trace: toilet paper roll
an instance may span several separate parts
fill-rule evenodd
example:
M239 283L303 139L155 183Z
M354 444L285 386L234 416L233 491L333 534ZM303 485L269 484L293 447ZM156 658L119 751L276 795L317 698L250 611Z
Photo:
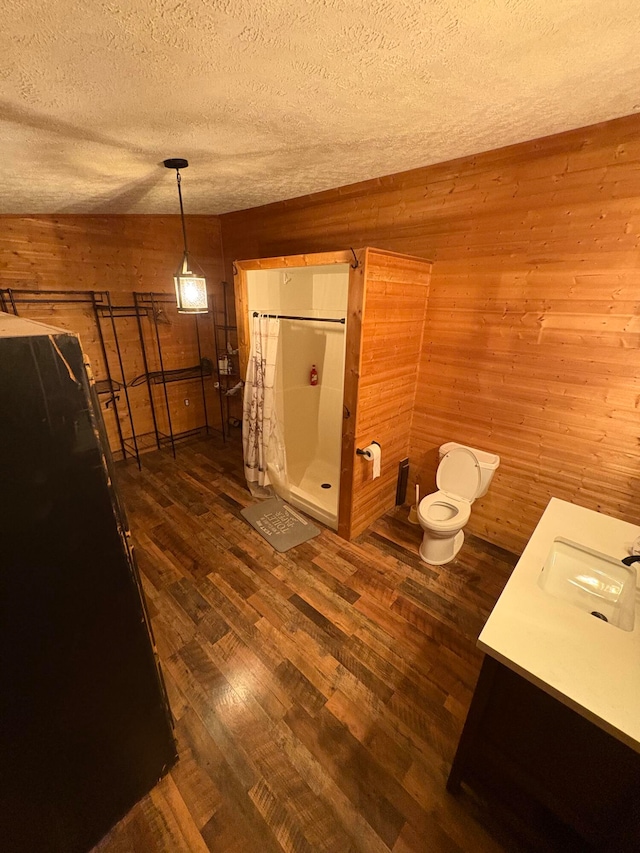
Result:
M364 449L364 458L373 462L373 479L380 477L381 467L381 449L379 444L374 442L365 448Z

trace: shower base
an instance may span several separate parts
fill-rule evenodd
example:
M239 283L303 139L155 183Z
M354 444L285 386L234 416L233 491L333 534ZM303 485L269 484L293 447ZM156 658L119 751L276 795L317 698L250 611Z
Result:
M289 478L288 488L276 488L277 493L286 501L332 529L337 530L338 524L339 467L321 460L315 460L297 477L298 472L290 468L288 472ZM323 484L327 484L331 488L323 488Z

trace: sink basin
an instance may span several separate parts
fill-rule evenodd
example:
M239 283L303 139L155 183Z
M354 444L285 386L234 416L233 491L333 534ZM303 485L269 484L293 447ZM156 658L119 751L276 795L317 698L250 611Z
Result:
M618 560L563 538L555 538L538 579L538 585L549 594L568 602L576 607L625 631L633 631L635 615L636 571L635 566L628 567Z

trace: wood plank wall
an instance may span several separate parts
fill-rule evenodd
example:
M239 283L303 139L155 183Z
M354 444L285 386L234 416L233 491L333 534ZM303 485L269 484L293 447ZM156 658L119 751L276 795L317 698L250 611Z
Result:
M521 550L552 494L633 522L640 522L640 306L640 116L629 117L483 154L221 217L225 260L322 251L369 244L434 260L410 447L412 469L424 493L433 491L437 445L455 440L501 455L502 462L487 496L474 505L468 529L512 551Z
M414 408L420 355L431 264L413 258L369 248L364 257L364 304L362 320L357 413L355 431L355 446L363 448L375 440L380 444L382 453L381 476L372 480L372 464L359 455L354 458L350 534L354 538L385 512L394 507L399 462L409 455L411 422Z
M0 215L0 289L57 290L109 290L115 304L130 304L133 291L173 293L173 275L182 257L182 233L179 216L135 215L60 215L16 216ZM78 332L97 379L107 378L92 311L86 305L18 305L20 315ZM217 296L223 274L219 219L215 216L186 216L191 256L201 265L212 289ZM170 306L163 306L169 323L159 325L166 370L198 364L194 318L179 315ZM168 385L173 431L188 430L204 422L204 407L199 379ZM122 350L126 376L130 380L144 372L136 319L117 320L118 336ZM148 390L143 383L129 390L137 434L148 434L153 428ZM203 355L215 360L211 319L199 319ZM149 370L160 369L151 319L143 318L143 327L149 350ZM107 354L114 379L120 379L113 335L106 320L103 325ZM207 412L214 426L220 426L219 406L212 379L207 381ZM118 451L117 431L112 406L107 409L101 399L112 450ZM158 385L152 390L160 412L160 429L167 430L161 389ZM119 415L123 433L130 436L130 425L123 406Z

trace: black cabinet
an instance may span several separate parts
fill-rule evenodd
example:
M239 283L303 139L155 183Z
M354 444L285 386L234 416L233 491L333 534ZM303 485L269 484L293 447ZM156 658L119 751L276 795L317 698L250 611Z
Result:
M561 850L592 850L628 853L640 850L640 755L586 718L490 657L485 658L448 781L448 791L456 793L464 782L490 796L494 802L504 804L530 830L538 826L561 844Z
M0 695L0 848L4 851L84 851L91 847L173 764L176 754L169 708L153 645L138 574L132 555L125 517L117 497L100 410L77 337L46 326L0 313Z

